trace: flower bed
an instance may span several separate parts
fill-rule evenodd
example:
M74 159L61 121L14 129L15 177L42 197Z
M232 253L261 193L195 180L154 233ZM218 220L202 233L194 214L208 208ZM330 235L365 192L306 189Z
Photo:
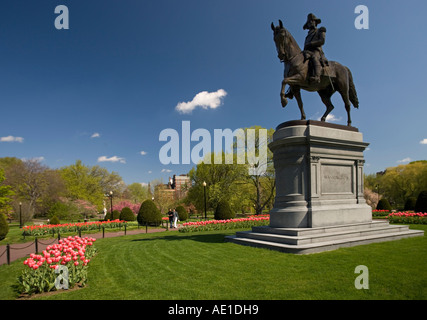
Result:
M79 231L84 231L99 230L103 227L110 228L116 228L124 226L127 222L118 219L110 221L97 221L78 223L72 223L60 224L52 225L54 224L44 225L36 225L26 226L22 228L24 236L39 236L47 234L58 233L64 233L71 232L75 233Z
M256 226L269 225L269 215L260 215L258 216L251 216L247 218L241 218L222 220L209 220L205 221L191 222L183 223L182 227L178 230L181 232L189 232L204 231L219 230L249 228Z
M388 210L372 210L372 216L375 217L387 217L390 213L390 211Z
M399 212L395 213L390 213L387 217L390 223L399 223L420 224L427 224L427 213L416 213L402 212Z
M19 277L19 291L24 294L29 294L47 292L60 289L66 289L73 288L76 284L83 286L87 280L87 266L91 258L95 255L96 250L93 244L97 239L87 237L81 238L77 236L73 237L70 237L60 240L58 244L54 244L46 247L42 254L31 254L29 258L24 261L24 265L28 266ZM59 273L57 269L61 269L62 273Z

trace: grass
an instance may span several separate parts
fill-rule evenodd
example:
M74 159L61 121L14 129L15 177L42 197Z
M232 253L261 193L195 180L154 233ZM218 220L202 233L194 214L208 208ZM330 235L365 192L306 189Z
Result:
M309 255L296 255L249 247L224 242L224 235L234 234L236 230L225 231L221 231L183 234L175 231L100 239L95 244L98 249L98 255L92 259L89 270L88 286L82 289L37 297L37 299L146 300L230 300L275 300L296 299L300 300L323 299L374 299L425 300L427 296L427 236L366 245ZM21 260L8 265L0 265L0 299L16 299L17 293L13 290L16 279L24 267ZM369 290L357 290L353 284L357 276L353 270L359 265L366 265L369 270ZM411 227L427 231L427 225L412 225Z

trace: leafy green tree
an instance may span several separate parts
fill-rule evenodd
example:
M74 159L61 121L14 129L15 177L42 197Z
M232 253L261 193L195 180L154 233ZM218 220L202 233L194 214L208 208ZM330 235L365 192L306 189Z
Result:
M4 183L5 177L3 169L0 169L0 213L4 211L6 213L9 208L10 210L10 205L9 205L12 200L12 195L13 197L14 193L11 187L12 186L6 185Z
M411 197L418 197L418 194L423 190L427 190L427 160L422 160L420 161L415 161L405 165L400 165L396 167L391 167L382 172L375 175L371 175L365 176L365 187L370 189L373 191L378 191L383 197L387 198L392 206L399 210L403 209L407 199Z
M211 158L207 161L209 158L205 158L205 160L197 165L196 168L192 168L189 173L189 176L193 183L193 186L188 190L187 203L193 203L199 212L204 212L204 188L203 183L206 182L207 206L208 210L215 209L220 200L224 199L229 200L233 194L231 192L233 184L245 174L246 167L244 165L234 162L231 164L225 164L224 160L221 164L214 164L214 158L215 155L212 153L206 156ZM225 153L222 153L223 160L225 158Z
M133 183L129 185L128 185L126 190L128 195L128 198L136 203L141 203L145 200L150 198L147 186L144 186L140 183Z
M96 206L99 211L103 208L103 201L105 193L112 191L114 195L121 194L121 189L123 185L121 177L116 172L110 173L104 168L97 166L92 166L94 167L84 165L81 160L77 160L75 164L61 168L60 172L66 186L66 194L69 199L75 200L79 199L88 201Z
M6 216L2 213L0 213L0 241L4 239L6 239L5 238L9 231L9 226L7 222Z

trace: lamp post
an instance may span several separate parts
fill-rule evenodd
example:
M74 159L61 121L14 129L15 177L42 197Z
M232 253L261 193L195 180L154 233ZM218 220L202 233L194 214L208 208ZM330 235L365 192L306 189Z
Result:
M378 207L379 199L379 184L377 184L376 188L377 186L377 205Z
M106 197L110 198L110 206L111 216L111 220L113 220L113 201L112 203L113 195L113 191L108 192L110 193L105 194Z
M204 206L205 216L205 220L207 220L207 216L206 201L206 185L207 185L205 181L203 182L204 192Z
M20 228L24 227L23 226L22 219L22 202L19 202L20 214L19 213L20 217Z

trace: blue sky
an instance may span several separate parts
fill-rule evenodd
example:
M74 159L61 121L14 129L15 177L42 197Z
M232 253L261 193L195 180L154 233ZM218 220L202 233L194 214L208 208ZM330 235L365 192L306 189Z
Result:
M200 0L196 1L136 0L107 1L93 0L2 0L0 6L0 157L40 158L43 164L55 169L72 164L79 158L86 165L100 165L121 175L126 183L145 182L188 172L193 165L163 165L159 159L159 150L165 143L158 140L162 129L173 128L180 133L182 121L191 121L191 129L204 128L213 133L214 129L233 129L258 125L271 129L286 120L300 119L296 100L291 100L285 110L280 106L279 94L284 67L277 58L269 23L281 20L302 47L307 32L302 27L310 11L321 19L327 30L324 52L328 59L337 61L351 68L361 107L352 111L353 125L360 129L370 146L365 153L365 172L372 173L413 160L427 160L427 131L426 127L427 111L427 46L424 33L427 3L423 1L348 0L306 1ZM182 102L191 102L196 95L205 91L209 93L225 91L215 108L196 107L191 113L180 113L175 107ZM325 109L317 94L303 91L302 95L307 118L318 119ZM67 5L69 12L69 30L56 30L54 23L56 16L54 10L57 5ZM369 8L369 30L357 30L354 24L356 6L362 4ZM335 94L333 98L335 123L346 124L346 113L339 94Z

